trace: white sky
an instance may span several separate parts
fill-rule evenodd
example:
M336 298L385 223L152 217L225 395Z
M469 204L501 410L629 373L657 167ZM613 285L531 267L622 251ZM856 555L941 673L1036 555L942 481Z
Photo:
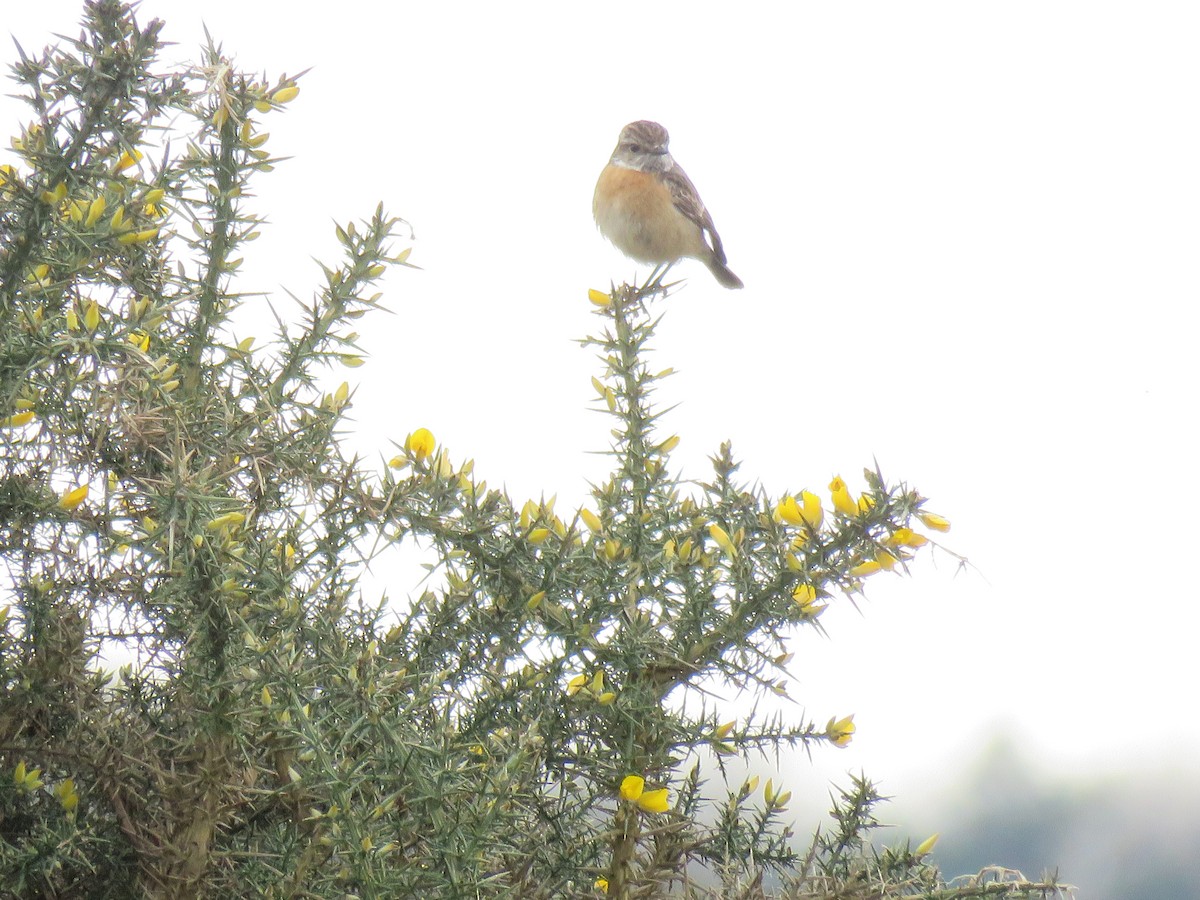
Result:
M310 257L336 258L331 221L369 216L378 200L416 227L415 271L397 270L385 280L391 316L368 320L368 366L330 375L356 384L357 447L390 456L388 442L421 425L519 501L544 492L574 506L604 470L609 423L589 410L594 359L573 341L596 329L585 290L645 273L602 241L590 218L591 189L625 122L653 117L671 130L672 149L708 204L745 291L726 292L695 262L681 266L691 283L666 302L657 359L679 371L659 393L683 442L673 458L693 478L708 475L706 456L731 437L746 475L774 492L823 489L838 471L858 490L864 465L916 486L955 524L946 542L978 568L958 575L950 556L904 580L877 575L861 615L844 604L825 613L829 641L808 633L795 642L794 692L817 720L856 711L860 731L847 751L819 750L817 772L835 779L862 768L896 795L970 761L986 734L1003 727L1050 771L1063 774L1196 759L1200 736L1195 707L1198 607L1196 509L1197 243L1200 238L1200 6L1182 2L867 2L851 4L566 3L336 3L309 15L297 4L144 0L141 16L166 18L172 57L198 59L203 21L243 68L273 75L313 67L287 112L266 117L273 153L294 157L259 184L257 208L275 223L248 252L245 288L310 295L319 274ZM6 8L1 27L36 51L56 32L76 34L80 3L46 0ZM26 114L5 100L4 129L14 134Z

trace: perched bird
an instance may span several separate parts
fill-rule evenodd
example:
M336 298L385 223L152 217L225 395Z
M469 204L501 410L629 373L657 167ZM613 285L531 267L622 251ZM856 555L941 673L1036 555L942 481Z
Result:
M599 176L593 199L593 214L600 232L620 250L635 260L667 267L685 257L697 259L706 265L720 284L727 288L742 288L744 283L726 266L726 254L711 217L692 182L668 151L669 136L666 129L656 122L643 120L630 123L623 128L610 160Z

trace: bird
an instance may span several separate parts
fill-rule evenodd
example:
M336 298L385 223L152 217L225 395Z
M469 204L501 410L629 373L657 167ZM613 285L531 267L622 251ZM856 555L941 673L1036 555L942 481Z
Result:
M728 267L724 248L711 216L690 179L668 151L669 135L666 128L654 121L640 120L624 126L609 161L600 174L593 197L593 214L601 234L625 254L636 261L668 267L686 256L703 262L722 286L732 289L743 288L743 282Z

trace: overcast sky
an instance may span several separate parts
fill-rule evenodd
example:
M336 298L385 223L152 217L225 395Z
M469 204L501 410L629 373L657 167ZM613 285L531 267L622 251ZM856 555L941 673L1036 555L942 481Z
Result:
M625 122L651 117L670 129L672 150L707 202L744 291L724 291L697 262L680 266L688 285L664 303L656 357L679 371L659 392L685 475L702 479L719 441L732 437L745 476L772 491L821 490L839 472L859 491L864 465L915 486L955 525L945 542L973 563L964 573L944 554L906 580L876 575L860 612L836 602L823 619L829 639L806 632L795 642L793 693L817 721L855 711L860 731L846 751L819 750L816 770L835 779L862 768L897 794L970 759L988 733L1003 728L1048 770L1070 773L1197 759L1200 729L1195 710L1197 629L1197 250L1200 227L1200 7L1190 3L1008 2L475 4L338 2L309 15L300 4L144 0L140 16L165 18L171 58L198 59L204 23L241 68L275 75L312 68L287 112L266 117L273 153L294 157L258 184L256 208L275 223L247 253L244 288L308 296L318 279L311 257L336 258L332 221L368 216L379 200L415 227L414 270L388 274L385 304L395 312L364 327L368 366L329 374L357 384L354 446L374 455L421 425L516 499L550 493L575 506L603 474L609 424L589 408L597 362L574 341L597 329L585 291L646 273L599 237L589 214L593 185ZM77 28L79 2L10 3L1 21L28 51ZM13 135L27 114L5 99L4 127Z

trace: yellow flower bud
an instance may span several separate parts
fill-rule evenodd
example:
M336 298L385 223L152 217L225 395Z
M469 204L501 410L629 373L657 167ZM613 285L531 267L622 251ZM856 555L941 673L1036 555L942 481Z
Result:
M737 554L737 550L727 532L718 524L711 524L708 530L710 535L717 543L732 558L736 558Z
M835 510L845 516L854 518L858 513L858 506L852 498L844 481L841 477L837 475L829 485Z
M940 833L934 833L919 844L914 851L914 855L919 857L927 854L932 851L940 836Z
M97 303L94 299L89 301L84 314L83 323L86 329L90 332L94 332L98 327L100 320L100 311Z
M950 530L950 522L942 516L934 513L922 511L916 513L918 519L928 528L941 532L946 532Z
M84 225L89 228L95 225L106 209L106 199L102 196L98 196L89 203L87 214L84 220Z
M134 166L143 158L143 154L136 148L122 154L118 160L114 167L114 174L118 174Z
M121 245L127 245L146 242L156 237L159 233L159 229L156 227L137 231L130 231L120 235L117 240Z
M75 509L87 498L89 490L88 485L84 484L68 491L61 496L58 502L58 506L63 510L70 511Z
M27 410L6 417L0 420L0 427L11 428L15 428L27 424L34 419L35 413L31 410Z
M898 561L897 557L883 549L876 551L875 560L883 570L893 571Z
M244 523L246 519L246 514L239 512L231 512L212 519L207 522L205 527L209 530L215 531L224 529L229 530L238 527Z
M603 524L600 518L594 513L585 507L580 510L580 517L588 528L593 532L598 533L603 531Z
M860 563L850 569L850 575L856 578L865 577L879 572L882 568L880 563L874 560L869 560Z

